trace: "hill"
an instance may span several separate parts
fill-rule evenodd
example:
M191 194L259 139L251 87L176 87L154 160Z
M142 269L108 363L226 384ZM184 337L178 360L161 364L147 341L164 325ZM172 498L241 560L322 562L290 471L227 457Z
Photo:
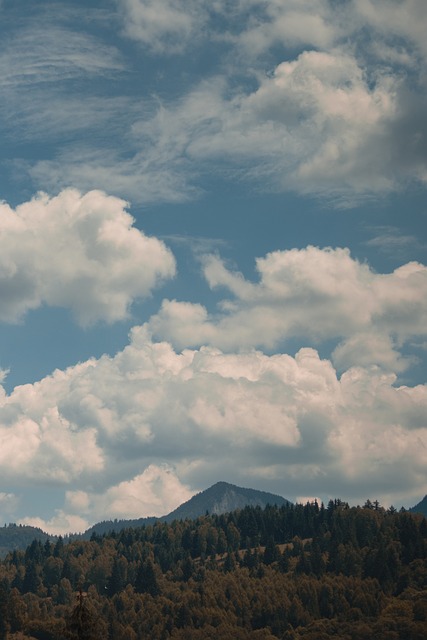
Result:
M408 510L411 511L409 512L422 514L427 517L427 494L418 504Z
M22 525L18 525L13 523L0 528L0 558L5 556L8 552L20 549L24 549L28 546L35 540L39 540L44 542L48 539L52 541L56 540L56 536L51 536L40 529L32 526Z
M263 508L268 505L275 505L279 506L291 503L281 496L262 491L240 487L224 482L218 482L206 490L194 496L188 501L161 519L167 522L171 522L174 520L194 519L207 513L210 514L219 515L249 506L258 506Z
M194 496L188 501L170 513L160 518L152 517L124 520L107 520L95 524L82 534L70 534L65 540L83 539L88 540L94 535L101 535L112 532L118 532L127 528L136 528L151 525L157 521L168 522L175 520L195 519L207 513L217 515L243 508L247 506L259 506L263 508L268 504L280 506L292 503L281 496L262 491L240 487L224 482L218 482L209 488ZM11 524L0 529L0 558L5 556L7 552L20 549L25 549L34 540L57 540L57 536L50 535L35 527Z
M106 520L95 524L84 532L84 534L72 536L74 539L78 537L88 540L94 535L102 535L113 532L118 532L126 528L136 528L153 524L159 519L155 517L143 517L143 518L124 520Z

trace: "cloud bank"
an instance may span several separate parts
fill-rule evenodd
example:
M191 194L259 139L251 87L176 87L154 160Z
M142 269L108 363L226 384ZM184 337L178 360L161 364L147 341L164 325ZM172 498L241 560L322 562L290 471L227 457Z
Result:
M16 387L9 395L3 390L0 400L0 462L5 490L0 495L0 514L12 515L20 500L19 485L30 482L44 488L63 487L64 499L49 520L30 515L24 521L55 532L87 528L94 520L166 514L197 491L222 478L243 485L258 485L291 498L312 493L313 483L321 496L341 495L361 502L368 493L390 501L418 496L427 463L427 385L406 386L396 376L412 364L404 345L425 341L427 322L427 268L420 263L407 263L385 275L352 258L348 249L308 248L272 252L256 261L260 281L250 282L215 255L205 256L201 265L208 285L227 293L215 314L198 304L165 300L157 314L130 332L129 344L115 355L93 358L46 377L37 382ZM82 322L101 317L113 320L125 313L132 299L148 293L158 278L173 274L174 260L162 243L133 228L123 201L95 191L84 196L71 189L51 199L43 195L13 211L4 204L3 265L16 265L5 274L25 274L35 285L32 301L68 304ZM256 348L271 349L296 336L305 344L329 344L330 357L321 357L313 346L301 347L294 356L280 352L270 355ZM78 306L90 262L92 307ZM10 304L7 319L15 318L30 306L21 291L21 303ZM77 307L72 293L78 285Z

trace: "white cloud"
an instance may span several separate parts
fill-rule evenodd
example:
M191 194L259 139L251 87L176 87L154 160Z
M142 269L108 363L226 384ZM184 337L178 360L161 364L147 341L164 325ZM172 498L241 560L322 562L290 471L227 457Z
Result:
M53 160L39 160L32 166L24 165L24 170L28 171L33 181L52 190L59 190L72 183L84 191L90 190L95 187L131 198L134 202L146 204L152 202L184 202L197 195L198 189L189 183L187 177L188 161L169 150L145 149L141 152L122 155L121 142L113 142L111 146L99 150L86 146L77 146L61 151Z
M20 523L35 526L50 534L63 535L71 532L75 533L84 532L94 522L109 519L136 519L146 516L162 516L168 514L178 506L191 498L194 492L180 482L173 468L165 464L160 466L151 464L143 472L130 480L121 482L100 493L81 491L66 491L63 508L55 509L55 515L49 519L28 516L19 520ZM0 508L2 504L2 494L0 494Z
M390 40L397 36L408 40L415 45L424 56L427 55L427 47L424 26L427 20L427 6L424 0L405 0L397 2L389 2L386 0L358 0L353 2L353 4L356 16L359 15L361 21L369 26Z
M164 279L172 277L175 272L175 263L171 252L157 239L147 237L133 226L133 218L125 211L126 202L95 190L83 195L75 190L65 190L55 197L42 194L12 210L7 204L0 204L0 276L1 320L12 322L19 320L25 312L45 304L70 308L81 325L86 325L101 320L112 322L126 318L133 300L145 297Z
M207 257L204 264L204 273L211 288L222 287L230 291L233 297L224 299L217 314L211 316L202 305L166 300L158 313L151 318L146 327L156 336L169 340L179 347L210 344L229 350L258 346L273 348L286 338L295 337L318 341L341 338L348 341L334 352L340 366L371 363L389 367L396 371L404 369L405 362L396 350L412 337L425 335L427 324L427 268L419 263L408 263L387 274L377 274L367 265L354 260L347 249L324 249L308 247L300 250L276 251L256 260L257 268L260 278L259 284L246 281L241 274L230 271L218 257Z
M134 132L147 147L149 157L159 163L163 160L184 157L199 165L204 163L228 162L250 177L274 185L276 189L287 189L339 196L395 190L402 180L415 177L423 180L425 168L420 142L410 143L403 157L397 153L405 110L400 99L400 80L389 73L377 72L375 78L369 78L354 56L341 48L330 52L308 51L301 53L295 60L281 62L270 76L258 76L258 88L250 93L235 89L232 93L221 78L205 81L175 105L161 106L154 118L134 126ZM411 137L410 128L405 132Z
M264 3L259 0L252 0L251 4L259 19L248 21L237 38L239 44L249 56L258 55L278 44L291 48L297 45L318 48L331 47L345 31L342 27L342 17L346 12L344 8L336 6L332 8L327 0L287 0L283 2L279 0L274 0L268 3Z
M263 487L285 495L336 494L337 485L344 496L361 500L367 495L412 495L422 492L427 461L427 431L425 423L427 386L396 386L396 376L371 365L348 368L339 379L333 365L311 348L303 348L293 357L283 354L269 356L257 351L226 354L211 346L176 353L169 343L151 343L144 328L134 327L129 345L113 358L105 356L53 374L36 384L17 387L11 395L4 397L0 408L2 475L9 483L28 481L64 487L66 494L53 521L42 526L51 528L72 526L71 516L78 515L82 524L110 517L136 517L165 514L196 491L221 478L249 487L262 481Z
M356 334L344 341L336 347L332 354L332 359L337 369L344 370L352 366L365 366L375 363L384 369L398 373L407 369L410 365L414 363L413 359L403 357L395 347L390 336L384 333L366 332L367 333Z
M122 6L124 13L124 21L126 34L131 38L139 41L157 53L180 53L188 46L190 38L198 37L197 31L202 28L207 18L207 12L203 2L188 0L184 3L179 0L122 0L118 3Z
M84 129L93 132L85 144L74 139L65 147L58 145L50 157L39 157L32 165L20 163L36 184L51 191L72 183L82 190L101 188L140 201L178 202L198 195L197 182L205 172L230 170L257 182L264 189L289 190L329 197L344 207L367 194L378 194L404 188L408 181L427 181L426 123L426 88L421 59L426 52L422 18L426 12L423 0L408 0L398 3L364 1L337 4L324 0L255 1L230 3L225 0L210 3L196 0L118 0L126 35L144 44L141 57L149 50L153 55L185 53L192 56L207 42L215 53L207 76L182 73L182 95L169 100L159 76L146 93L144 80L135 83L136 97L122 96L102 102L103 97L86 89L80 94L75 117L67 117L77 106L66 80L124 72L126 63L117 51L91 36L50 25L46 35L38 27L21 31L0 59L6 91L3 111L4 131L40 139L61 140ZM160 101L157 115L151 115Z
M327 46L337 38L337 14L343 12L333 11L326 0L289 0L285 2L276 0L266 3L259 0L236 1L231 3L226 0L217 0L209 2L205 0L156 0L117 0L122 10L126 36L136 40L156 53L167 54L183 53L185 49L200 43L201 39L220 40L224 42L236 44L251 56L262 52L280 42L290 46L297 44L316 46Z
M413 235L403 235L398 228L391 226L381 226L379 227L375 227L371 230L376 234L372 238L367 241L366 245L374 248L385 254L389 254L395 256L400 256L407 255L414 251L421 250L425 248L419 238L418 238Z
M92 513L99 514L100 518L105 512L112 518L139 518L143 514L160 517L167 514L184 502L190 499L195 492L180 482L173 468L167 465L158 465L150 464L142 473L127 481L122 482L115 486L111 487L102 495L91 494Z
M89 526L88 521L77 515L72 515L65 513L62 509L57 509L54 516L49 519L45 519L38 517L33 517L29 516L20 519L18 523L19 524L40 528L43 531L52 535L64 535L70 533L75 533L84 532Z
M127 120L135 111L135 106L129 99L120 97L71 96L66 94L62 96L55 84L55 90L48 92L44 87L40 90L31 88L31 100L25 100L25 92L20 91L4 93L1 108L2 124L2 135L5 140L13 140L18 134L21 141L56 141L63 139L69 141L70 136L83 132L90 132L90 135L104 136L107 128L110 136L127 130Z

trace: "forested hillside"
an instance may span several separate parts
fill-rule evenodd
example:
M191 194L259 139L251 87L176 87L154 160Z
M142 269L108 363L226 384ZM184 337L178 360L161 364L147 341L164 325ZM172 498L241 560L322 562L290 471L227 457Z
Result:
M121 640L206 639L266 639L282 638L287 640L340 638L344 640L425 640L427 629L427 521L421 515L382 509L378 503L367 502L365 506L352 508L337 499L324 507L317 504L249 507L224 515L208 515L192 521L158 522L152 525L102 536L94 535L90 541L76 540L68 544L34 541L25 552L14 551L0 565L0 639L34 638L41 640L76 638Z

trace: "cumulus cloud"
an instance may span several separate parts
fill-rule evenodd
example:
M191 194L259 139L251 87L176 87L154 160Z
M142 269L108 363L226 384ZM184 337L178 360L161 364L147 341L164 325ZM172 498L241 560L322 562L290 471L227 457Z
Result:
M92 518L96 515L101 518L107 512L110 517L119 519L128 518L139 518L143 514L160 517L167 514L184 502L190 499L194 493L179 480L173 468L166 464L160 465L150 464L142 473L129 480L124 481L107 489L103 494L92 493L88 495Z
M85 531L96 521L107 519L138 519L145 515L159 517L167 514L184 502L190 499L194 493L185 485L180 482L173 468L165 464L159 466L151 464L140 474L131 479L109 487L105 492L66 491L63 507L56 509L53 517L48 519L30 516L20 519L19 523L39 527L44 531L52 534L61 535L72 532L76 533ZM0 494L0 508L2 504L2 494Z
M284 354L267 355L258 351L225 354L214 346L176 352L168 342L151 342L144 327L134 327L129 345L114 357L105 356L55 373L35 384L18 387L8 396L4 394L0 408L0 443L2 475L9 483L30 479L40 485L63 486L66 495L51 522L45 521L43 527L78 527L74 515L82 519L80 526L97 519L136 517L165 514L196 491L221 478L248 486L256 484L290 497L311 494L336 495L338 486L346 497L362 500L367 492L380 496L411 496L421 492L427 461L427 431L426 426L427 386L396 386L396 376L371 365L350 367L339 378L331 360L320 358L316 349L302 348L294 357Z
M413 337L425 335L427 324L427 267L415 262L405 264L388 274L377 274L368 265L353 259L347 249L338 249L309 247L269 253L256 261L259 283L246 281L241 274L229 270L220 258L211 255L204 260L204 274L211 288L222 288L230 292L230 297L223 300L217 314L210 314L203 305L164 300L160 310L146 325L153 335L169 340L179 347L212 344L228 350L255 346L274 348L287 338L295 337L317 341L342 338L346 341L333 352L338 366L377 364L395 371L402 371L409 362L399 355L399 347Z
M53 517L49 519L45 519L38 517L24 517L19 520L19 524L31 526L39 528L43 531L52 535L63 535L71 533L77 533L84 532L89 526L88 521L77 515L67 514L61 509L56 509Z
M175 275L175 262L173 256L161 241L146 236L133 226L133 219L126 210L124 201L97 191L82 194L72 189L61 192L56 198L41 194L30 201L20 205L14 210L5 203L0 204L0 292L1 304L0 319L9 322L16 322L29 310L45 304L70 308L80 324L85 325L101 320L113 322L127 317L132 301L145 297L162 281Z
M375 363L384 369L398 373L403 371L416 362L413 358L405 357L398 350L388 334L371 332L356 334L339 344L334 350L332 354L332 359L337 369L343 370L355 365L366 366Z

